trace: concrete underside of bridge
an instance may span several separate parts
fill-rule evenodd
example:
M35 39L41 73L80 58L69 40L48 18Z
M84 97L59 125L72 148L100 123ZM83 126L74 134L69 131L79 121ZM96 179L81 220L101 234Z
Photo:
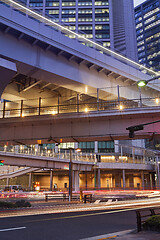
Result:
M50 143L71 142L92 141L96 141L124 139L129 139L129 135L126 128L133 125L137 125L159 120L160 110L159 108L140 108L133 110L128 109L121 111L117 110L85 113L80 113L52 115L36 116L20 118L10 118L0 119L0 140L1 144L30 144L37 143L37 140L41 140L41 143ZM159 135L160 133L159 129L160 123L156 123L144 127L144 130L135 132L135 138L151 138Z

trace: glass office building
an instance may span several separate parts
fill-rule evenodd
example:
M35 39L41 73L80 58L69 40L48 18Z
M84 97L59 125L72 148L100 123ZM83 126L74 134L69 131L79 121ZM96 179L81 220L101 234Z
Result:
M135 8L135 14L136 30L137 42L138 58L140 63L144 64L149 67L150 67L156 71L160 71L160 0L148 0L143 3Z
M25 3L27 7L32 8L39 11L45 15L49 15L56 22L66 26L71 30L77 32L81 32L82 35L89 39L92 39L100 43L104 46L113 49L134 60L137 60L135 29L134 13L133 0L80 0L22 0L21 2Z

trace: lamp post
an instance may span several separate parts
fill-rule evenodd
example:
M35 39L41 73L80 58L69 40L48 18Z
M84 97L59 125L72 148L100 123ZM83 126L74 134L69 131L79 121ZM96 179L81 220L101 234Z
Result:
M69 170L69 202L72 201L72 148L68 149L70 150L70 155Z
M147 85L148 83L149 82L160 78L160 75L158 75L148 80L141 80L137 82L138 87L143 87Z
M72 196L73 184L73 180L72 173L73 175L72 162L72 150L75 150L73 149L75 148L69 148L70 152L70 156L69 169L69 202L72 201ZM78 153L79 152L82 150L78 148L76 149L75 149Z

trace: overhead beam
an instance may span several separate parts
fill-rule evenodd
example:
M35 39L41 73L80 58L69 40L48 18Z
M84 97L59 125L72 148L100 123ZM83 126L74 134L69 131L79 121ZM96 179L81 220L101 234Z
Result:
M81 65L86 62L85 61L84 59L80 61L79 64L80 65Z
M38 39L36 39L32 42L32 46L34 46L38 41Z
M38 84L42 82L42 80L40 80L36 82L21 90L21 92L24 92L32 88Z
M24 35L24 33L21 33L18 38L18 40L22 39Z
M5 28L4 33L7 33L10 29L10 27L6 27L6 30Z
M46 84L39 89L42 90L48 86L52 84L53 83L48 83Z
M87 68L91 69L94 68L96 65L95 64L90 64L92 65Z
M110 73L106 74L108 77L112 75L114 72L111 71Z
M62 50L61 50L57 53L57 57L58 56L62 55L64 51Z
M100 73L104 71L106 69L102 68L100 69L96 70Z
M53 46L49 45L48 45L45 50L46 51L47 51Z
M70 61L74 59L75 56L73 54L68 60Z

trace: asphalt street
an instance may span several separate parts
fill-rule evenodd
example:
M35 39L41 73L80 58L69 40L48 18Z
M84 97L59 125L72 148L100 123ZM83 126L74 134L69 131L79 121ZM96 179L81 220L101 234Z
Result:
M110 233L136 228L136 216L134 211L120 210L108 211L103 211L76 212L68 213L64 213L50 214L18 217L0 218L0 240L77 240L105 234Z

